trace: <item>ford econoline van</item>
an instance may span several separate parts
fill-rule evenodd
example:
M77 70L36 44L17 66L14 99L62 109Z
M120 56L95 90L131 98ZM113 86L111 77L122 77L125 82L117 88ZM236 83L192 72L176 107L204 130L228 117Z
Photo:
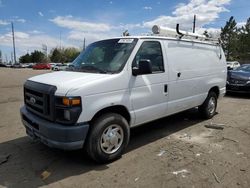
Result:
M227 69L224 53L220 45L211 41L180 37L169 37L158 35L121 37L98 41L91 44L75 59L71 67L66 71L54 72L36 76L28 79L24 85L24 105L21 109L21 117L27 133L31 138L39 140L50 147L59 148L65 150L72 150L85 148L90 157L99 162L106 162L114 160L121 156L129 142L130 134L130 128L192 108L197 107L204 118L211 118L216 114L217 99L225 94L226 77Z

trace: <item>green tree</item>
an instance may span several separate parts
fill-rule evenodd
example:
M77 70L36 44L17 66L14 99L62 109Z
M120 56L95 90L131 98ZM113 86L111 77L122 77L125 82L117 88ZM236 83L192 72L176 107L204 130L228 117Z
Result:
M61 61L61 58L62 54L60 50L61 49L56 48L51 51L50 60L53 62L57 63Z
M78 49L74 48L67 48L64 50L64 54L66 58L65 57L66 61L67 62L72 62L80 53L80 51Z
M230 21L227 21L225 26L222 28L221 29L221 36L222 46L224 50L226 57L227 60L232 60L237 59L237 45L238 41L237 36L238 38L237 30L238 32L236 25L237 27L237 24L233 16L231 16L229 20Z
M40 63L46 61L46 57L42 52L35 50L35 51L31 53L31 61L36 63Z
M80 51L78 49L74 48L69 48L61 49L55 48L51 51L50 56L50 58L52 62L59 63L71 62L79 55Z
M250 59L250 18L248 18L246 24L241 29L240 27L239 41L239 45L238 43L239 49L239 59L243 61L249 61Z
M22 63L30 63L32 60L32 58L30 54L28 53L24 55L19 58L19 62Z

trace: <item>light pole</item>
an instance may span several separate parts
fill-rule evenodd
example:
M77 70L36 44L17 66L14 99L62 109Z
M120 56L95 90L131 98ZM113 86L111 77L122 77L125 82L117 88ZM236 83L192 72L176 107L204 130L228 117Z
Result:
M14 59L14 64L16 64L16 55L15 44L15 40L14 27L13 22L11 22L12 27L12 31L13 45Z

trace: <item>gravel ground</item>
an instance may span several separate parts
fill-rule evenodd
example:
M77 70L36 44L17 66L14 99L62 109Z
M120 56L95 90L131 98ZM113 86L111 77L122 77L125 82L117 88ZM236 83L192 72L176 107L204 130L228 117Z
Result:
M26 135L20 120L19 109L23 102L23 94L22 85L27 78L35 75L44 73L49 71L37 71L25 69L16 69L0 68L0 163L0 187L113 187L193 187L241 187L250 188L250 182L250 112L250 95L229 95L220 100L217 109L218 113L213 119L204 121L199 116L196 109L194 109L159 120L131 130L131 139L126 152L121 159L107 165L98 165L89 159L83 151L66 152L49 148L39 143L31 141ZM204 127L212 123L222 124L223 130L213 129Z

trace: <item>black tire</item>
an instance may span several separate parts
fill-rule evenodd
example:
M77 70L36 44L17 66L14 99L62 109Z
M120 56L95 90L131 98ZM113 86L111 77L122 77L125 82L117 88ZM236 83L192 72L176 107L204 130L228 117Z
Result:
M198 108L200 113L201 113L202 117L206 119L210 119L216 114L217 102L217 98L218 98L215 92L211 91L212 92L209 92L207 97L203 104ZM213 103L215 104L212 104Z
M100 163L105 163L113 161L119 158L120 158L128 144L130 135L130 128L128 124L128 123L124 117L118 114L113 113L109 113L101 116L96 119L91 125L87 140L85 147L86 150L89 156L94 160ZM107 153L108 148L106 149L103 145L107 144L111 144L108 146L112 147L111 139L113 138L119 143L119 147L113 146L114 148L111 153ZM105 131L109 131L110 126L112 130L119 129L120 132L117 134L120 136L124 136L120 140L120 142L118 136L114 136L117 131L116 132L112 132L111 135L107 136L108 132L105 135ZM108 138L109 141L106 141L106 138Z

